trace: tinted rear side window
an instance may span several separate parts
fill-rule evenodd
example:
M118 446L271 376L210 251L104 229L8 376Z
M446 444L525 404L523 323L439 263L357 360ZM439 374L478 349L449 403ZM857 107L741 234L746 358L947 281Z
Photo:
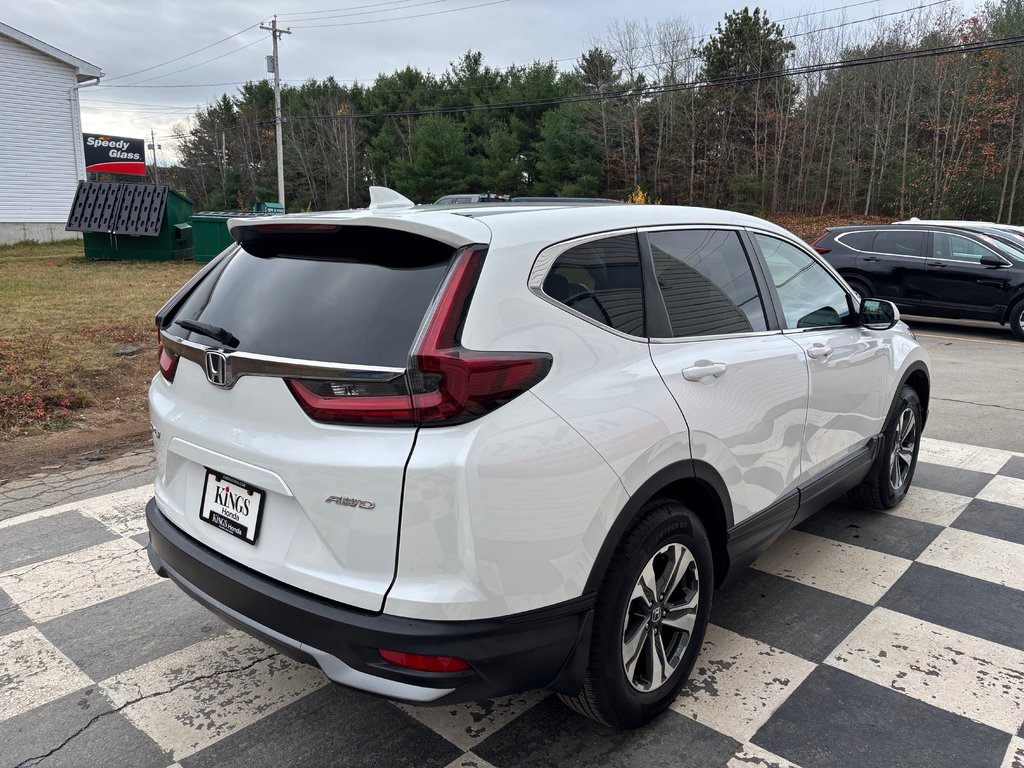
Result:
M875 235L875 231L855 231L851 232L842 233L836 236L836 240L846 246L854 249L863 251L871 249L872 239Z
M655 270L675 337L738 333L767 330L762 302L746 255L736 232L725 230L687 230L649 233L649 239Z
M645 336L642 278L637 240L635 235L624 235L588 242L571 248L559 256L545 279L543 290L550 297L598 322L630 335Z
M419 236L384 230L350 227L333 234L278 234L244 245L258 256L241 249L199 284L174 315L169 332L216 348L221 343L177 325L177 320L190 319L222 327L239 339L238 351L315 361L405 367L416 332L454 254L452 247Z
M873 252L908 256L921 256L925 232L900 230L878 230L871 248Z

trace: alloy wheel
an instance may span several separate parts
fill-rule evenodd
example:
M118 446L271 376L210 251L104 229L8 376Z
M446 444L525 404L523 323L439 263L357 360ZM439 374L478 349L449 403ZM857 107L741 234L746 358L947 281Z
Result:
M895 491L902 489L908 479L916 445L917 433L916 417L912 408L907 407L902 411L896 426L893 448L890 459L889 476L890 488Z
M641 572L630 596L624 615L621 650L623 669L631 686L641 692L651 692L665 684L678 667L689 644L695 626L700 593L699 576L695 558L683 544L670 543L658 550L650 559Z

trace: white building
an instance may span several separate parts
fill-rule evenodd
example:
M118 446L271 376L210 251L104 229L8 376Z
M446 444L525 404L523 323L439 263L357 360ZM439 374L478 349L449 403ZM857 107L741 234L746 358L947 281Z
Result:
M0 245L27 239L50 240L76 236L64 230L78 181L85 178L85 170L78 86L103 77L103 72L96 66L66 53L0 22L0 70L4 76L4 86L0 91Z

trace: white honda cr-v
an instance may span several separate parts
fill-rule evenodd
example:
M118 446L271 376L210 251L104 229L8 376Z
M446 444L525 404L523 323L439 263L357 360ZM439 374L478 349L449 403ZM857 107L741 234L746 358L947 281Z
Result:
M157 315L161 366L149 393L159 470L148 517L152 566L220 616L346 685L404 701L449 703L547 686L589 717L620 727L638 726L666 708L683 684L700 650L715 588L752 562L779 534L847 491L864 503L887 509L902 501L913 475L930 389L927 356L887 302L860 299L817 254L790 233L761 219L723 211L666 206L489 204L463 207L417 207L389 190L374 189L370 209L229 221L236 242L178 292Z

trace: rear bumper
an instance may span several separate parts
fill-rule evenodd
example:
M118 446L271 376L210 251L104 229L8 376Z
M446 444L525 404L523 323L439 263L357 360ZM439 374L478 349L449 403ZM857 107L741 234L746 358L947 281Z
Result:
M534 611L500 618L459 622L410 619L364 611L335 603L275 581L230 560L189 537L164 517L154 499L147 504L146 515L150 533L149 560L158 574L172 579L181 589L229 623L261 639L290 656L319 667L335 682L393 699L436 704L479 700L540 687L571 693L580 690L588 653L593 609L593 595ZM455 673L426 673L393 666L380 659L378 649L460 658L470 663L471 670Z

